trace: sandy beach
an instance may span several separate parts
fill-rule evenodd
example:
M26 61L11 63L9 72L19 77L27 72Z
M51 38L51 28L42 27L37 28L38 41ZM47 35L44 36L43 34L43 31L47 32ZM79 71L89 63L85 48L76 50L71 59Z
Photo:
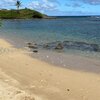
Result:
M100 74L90 73L89 72L75 71L63 68L57 67L54 66L42 61L29 57L26 51L14 48L13 46L6 41L2 39L0 39L0 100L100 100Z

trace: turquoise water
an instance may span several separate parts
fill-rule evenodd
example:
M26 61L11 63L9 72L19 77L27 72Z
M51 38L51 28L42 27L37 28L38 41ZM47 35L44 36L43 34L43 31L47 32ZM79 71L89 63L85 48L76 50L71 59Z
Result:
M25 46L25 43L28 42L33 42L39 44L51 43L52 45L52 42L61 41L61 42L68 41L70 42L65 49L63 53L70 53L83 55L87 56L95 57L99 58L100 50L97 51L93 50L95 49L91 50L91 47L89 47L89 51L86 47L84 48L85 44L86 46L92 46L89 44L94 44L99 47L97 48L100 49L100 19L96 17L67 17L65 18L50 19L46 19L24 20L2 20L2 26L0 29L0 36L11 40L16 43L19 47ZM74 45L68 45L72 43ZM54 52L56 51L51 50ZM78 47L75 47L76 46Z

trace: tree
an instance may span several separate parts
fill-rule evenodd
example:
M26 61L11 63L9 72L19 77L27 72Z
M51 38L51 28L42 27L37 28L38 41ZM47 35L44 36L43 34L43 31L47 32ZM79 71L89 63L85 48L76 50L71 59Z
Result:
M19 7L21 6L21 2L18 0L17 0L16 5L18 13L19 13Z

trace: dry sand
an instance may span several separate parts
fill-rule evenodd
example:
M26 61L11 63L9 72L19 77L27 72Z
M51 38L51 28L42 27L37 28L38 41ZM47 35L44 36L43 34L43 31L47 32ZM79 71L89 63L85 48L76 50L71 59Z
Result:
M22 50L17 49L12 46L4 40L0 39L0 83L0 100L100 100L100 75L98 74L91 73L79 71L74 71L58 67L53 66L41 61L34 59L27 55L27 52Z

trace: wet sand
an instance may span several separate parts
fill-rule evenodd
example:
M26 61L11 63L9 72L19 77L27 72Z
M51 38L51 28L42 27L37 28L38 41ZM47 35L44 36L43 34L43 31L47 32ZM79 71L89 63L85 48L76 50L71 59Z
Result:
M14 48L13 46L4 40L0 39L0 83L0 99L3 100L100 100L100 74L91 73L87 72L72 70L67 69L59 67L56 67L47 63L28 56L28 52L23 50ZM85 65L84 61L81 65Z

